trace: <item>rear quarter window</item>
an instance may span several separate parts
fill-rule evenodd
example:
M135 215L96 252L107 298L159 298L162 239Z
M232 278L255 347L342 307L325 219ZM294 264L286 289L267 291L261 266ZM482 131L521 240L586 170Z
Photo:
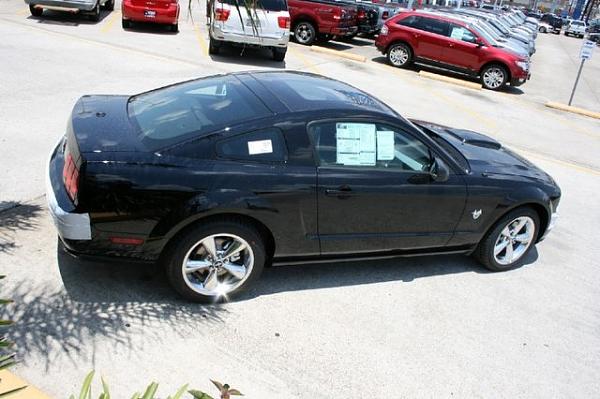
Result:
M139 137L145 147L151 150L156 150L192 138L200 137L207 133L249 120L264 117L271 114L261 101L234 76L219 76L210 78L201 79L172 86L131 97L128 104L128 113L131 120L138 127Z

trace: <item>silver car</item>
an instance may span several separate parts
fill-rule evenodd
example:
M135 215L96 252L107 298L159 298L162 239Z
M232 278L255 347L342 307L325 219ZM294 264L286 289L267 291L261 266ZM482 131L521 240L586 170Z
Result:
M100 9L103 8L110 11L114 10L115 0L25 0L25 3L29 5L30 12L34 16L39 17L43 15L43 10L48 9L83 14L89 16L90 20L97 22L100 20Z

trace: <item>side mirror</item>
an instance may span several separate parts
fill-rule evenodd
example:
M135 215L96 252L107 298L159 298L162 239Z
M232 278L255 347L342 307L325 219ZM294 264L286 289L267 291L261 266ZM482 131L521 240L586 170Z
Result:
M439 158L435 157L430 168L430 174L433 181L440 182L444 182L448 180L450 173L449 167Z
M478 48L480 48L484 46L484 44L481 39L477 38L475 41L475 45L476 44Z

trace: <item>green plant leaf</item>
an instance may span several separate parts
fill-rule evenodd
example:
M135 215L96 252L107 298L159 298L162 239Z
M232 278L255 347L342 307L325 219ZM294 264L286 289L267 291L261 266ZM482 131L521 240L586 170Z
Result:
M235 389L229 389L229 393L230 395L239 396L244 396L239 390Z
M103 392L100 399L110 399L110 396L109 387L108 385L102 376L101 379L103 390Z
M168 399L180 399L185 392L186 392L188 385L189 384L186 384L179 389L173 397L169 396Z
M137 392L133 394L131 398L132 399L139 399L141 394L139 393L141 392Z
M189 390L188 393L192 395L194 399L214 399L213 397L201 391L197 390Z
M0 398L4 398L15 393L27 388L27 386L23 386L21 387L15 388L11 390L5 392L1 392L0 394Z
M147 388L143 396L142 395L142 399L153 399L157 390L158 386L158 384L154 382L147 387Z
M5 326L13 324L13 321L11 320L0 320L0 326Z
M3 305L13 303L13 300L7 299L0 299L0 305Z
M0 356L0 370L7 368L15 364L16 362L15 358L15 354L13 353L14 354Z
M85 378L80 392L79 399L89 399L91 396L91 384L93 379L94 373L93 369Z

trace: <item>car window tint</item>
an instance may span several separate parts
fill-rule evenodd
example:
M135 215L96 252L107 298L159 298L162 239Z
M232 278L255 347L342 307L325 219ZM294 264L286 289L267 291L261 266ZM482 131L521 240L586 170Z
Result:
M287 0L256 0L257 9L263 9L269 11L287 11L288 9ZM219 0L219 3L228 4L234 6L238 5L240 8L245 6L245 1L243 0L226 0Z
M454 24L450 24L450 37L454 39L463 41L471 43L475 43L476 39L472 32L471 32L467 29L464 27Z
M138 125L140 138L145 146L152 150L179 142L186 138L217 130L240 122L269 115L270 111L236 78L232 76L221 76L197 80L160 89L132 97L129 101L128 112L132 121Z
M320 166L361 167L404 170L405 171L426 171L430 168L432 158L428 147L419 140L406 133L388 126L376 123L349 122L340 121L336 122L326 122L311 124L310 132L316 151Z
M271 129L267 130L259 131L244 134L218 141L216 145L216 152L218 157L230 159L258 161L279 162L284 162L287 158L287 153L284 139L280 131L276 129Z
M416 27L421 30L436 34L447 36L449 29L449 24L444 21L431 18L420 17L418 23Z
M412 15L398 21L397 24L399 25L411 27L415 27L416 26L418 21L420 18L416 16Z

